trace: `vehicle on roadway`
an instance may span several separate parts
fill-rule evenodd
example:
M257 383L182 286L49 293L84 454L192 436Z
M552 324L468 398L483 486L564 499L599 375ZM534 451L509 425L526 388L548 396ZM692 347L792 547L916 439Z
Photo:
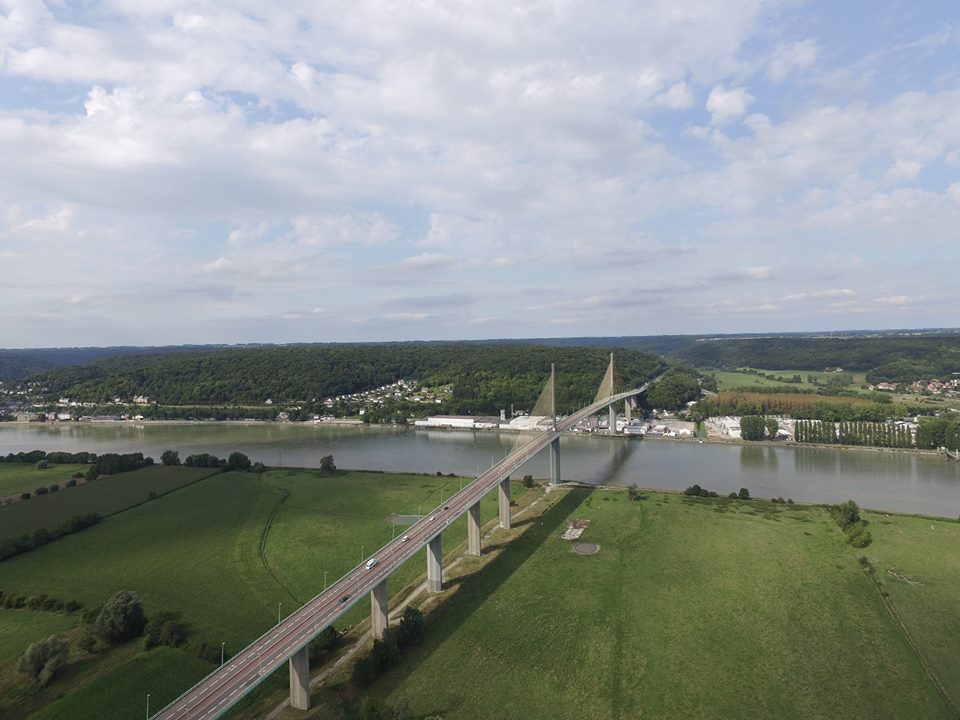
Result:
M450 509L450 506L448 505L444 505L443 508L444 512L445 511Z
M348 601L350 596L351 595L347 594L342 597L341 596L340 603L344 603Z
M409 541L409 537L408 535L404 535L403 537L402 535L401 542L404 543L405 543Z
M375 558L371 558L367 561L366 565L366 569L368 570L372 568L377 564L378 560Z

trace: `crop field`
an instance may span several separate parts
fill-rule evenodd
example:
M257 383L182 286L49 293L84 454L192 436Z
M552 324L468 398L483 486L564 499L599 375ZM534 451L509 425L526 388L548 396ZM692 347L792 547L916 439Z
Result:
M960 696L955 651L960 643L960 594L956 593L960 555L960 524L904 516L869 516L875 544L864 551L851 548L824 509L750 501L710 500L650 492L634 503L625 492L573 490L564 495L481 572L462 578L456 593L429 618L426 641L372 687L371 695L410 700L415 717L438 715L444 718L734 718L955 718ZM581 541L600 545L596 555L577 555L558 535L574 517L592 521ZM912 645L887 608L874 581L857 560L862 551L872 558L895 611L909 630ZM912 585L886 577L886 566L895 563L902 574L924 584ZM947 689L949 701L938 691L933 676Z
M47 487L53 484L59 484L62 489L75 472L85 472L88 466L79 464L52 465L45 469L38 469L34 464L20 463L0 463L0 498L24 492L31 492L40 486Z
M106 516L120 512L148 500L150 492L159 496L210 475L214 471L207 468L153 465L138 470L102 477L91 483L81 485L6 506L0 507L0 539L18 536L44 527L50 529L75 516L93 512ZM0 565L0 578L4 571Z
M392 538L391 514L416 514L420 505L425 513L460 488L459 478L350 472L321 477L316 471L274 470L258 475L250 473L220 473L110 517L99 525L0 563L0 587L26 595L44 593L95 608L117 589L135 589L148 612L176 611L189 626L191 644L225 642L228 654L240 648L276 622L278 610L284 615L323 588L325 570L330 583L360 561L361 546L365 556ZM391 593L424 573L426 556L423 552L395 572L390 581ZM205 662L187 666L174 686L181 690L211 669ZM445 551L466 540L464 518L444 531ZM368 617L370 604L361 602L346 615L340 626ZM102 717L77 710L96 705L86 700L78 705L68 705L70 718ZM484 522L497 514L494 494L482 504ZM12 672L12 664L0 663L0 674ZM100 684L75 691L90 694ZM115 683L101 686L116 692Z

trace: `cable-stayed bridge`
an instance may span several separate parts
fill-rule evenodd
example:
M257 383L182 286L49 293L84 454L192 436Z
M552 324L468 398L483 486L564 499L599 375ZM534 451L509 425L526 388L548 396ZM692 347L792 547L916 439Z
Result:
M549 446L552 485L560 482L560 436L587 418L609 408L608 430L613 435L616 425L616 404L642 394L655 379L638 388L614 393L614 359L611 353L610 365L593 403L564 418L558 418L556 411L555 374L553 370L536 409L547 410L552 422L547 429L521 445L432 512L422 517L403 535L384 546L371 556L376 563L362 563L258 638L220 667L150 718L154 720L211 720L222 714L285 662L289 664L291 707L308 710L310 704L308 643L370 592L372 629L374 637L382 637L388 622L387 580L394 570L426 546L427 550L427 588L438 593L443 587L441 532L463 513L467 514L468 554L481 554L480 500L497 487L500 527L511 528L509 477L526 462Z

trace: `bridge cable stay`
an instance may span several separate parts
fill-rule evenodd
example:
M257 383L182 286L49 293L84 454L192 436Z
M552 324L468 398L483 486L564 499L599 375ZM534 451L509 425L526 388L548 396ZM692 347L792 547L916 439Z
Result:
M556 378L555 365L551 363L551 372L537 400L529 413L529 418L545 418L538 424L541 428L545 424L549 426L555 423L557 414L556 391ZM518 433L512 444L511 452L515 451L528 442L530 438L524 433ZM531 430L536 429L531 426Z
M612 396L615 392L616 382L616 378L614 357L614 353L610 352L610 361L606 372L595 396L594 403L608 397Z

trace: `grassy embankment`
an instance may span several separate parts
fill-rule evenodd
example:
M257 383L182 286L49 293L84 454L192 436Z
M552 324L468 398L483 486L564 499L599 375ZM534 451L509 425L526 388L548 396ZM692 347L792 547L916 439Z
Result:
M728 718L955 718L960 698L960 669L955 662L955 649L960 643L960 524L902 516L869 516L875 544L863 551L850 547L825 509L753 501L705 500L652 492L632 503L625 492L572 490L564 495L481 572L450 581L458 592L430 618L426 642L374 685L370 694L411 699L415 716L439 715L445 718ZM579 556L557 537L572 517L593 521L582 541L600 544L598 555ZM887 608L876 585L856 560L862 552L872 558L895 612L909 632L910 641ZM901 574L924 584L915 586L887 575L886 568L894 565ZM921 661L921 656L948 694L945 701ZM328 717L326 706L311 717Z
M418 504L426 511L459 488L459 478L348 472L320 478L316 471L277 470L258 475L247 473L221 473L108 518L101 524L0 564L0 588L28 595L44 593L63 599L76 599L88 608L97 606L118 589L137 590L148 614L165 610L179 612L190 627L192 644L226 642L228 651L239 649L275 622L279 603L284 614L322 589L325 569L330 583L360 561L361 544L367 553L390 539L393 530L387 519L393 513L416 513ZM70 718L97 717L102 685L77 681L59 686L57 680L45 694L5 708L26 717L18 708L38 708L66 692ZM198 667L188 664L184 674L148 673L155 697L182 690L212 667L203 663ZM393 592L425 571L420 555L391 576ZM0 698L17 683L12 662L0 663ZM461 519L444 532L448 549L465 539L465 520ZM368 606L360 602L340 624L354 623L368 615ZM484 517L490 519L496 512L494 495L482 504ZM76 651L77 659L88 663L96 661ZM137 655L118 665L118 674ZM6 703L0 699L0 718Z
M52 465L45 469L38 469L34 464L18 463L0 463L0 498L19 494L23 492L32 492L39 487L48 487L53 484L58 484L62 490L75 472L85 472L88 466L79 464Z

